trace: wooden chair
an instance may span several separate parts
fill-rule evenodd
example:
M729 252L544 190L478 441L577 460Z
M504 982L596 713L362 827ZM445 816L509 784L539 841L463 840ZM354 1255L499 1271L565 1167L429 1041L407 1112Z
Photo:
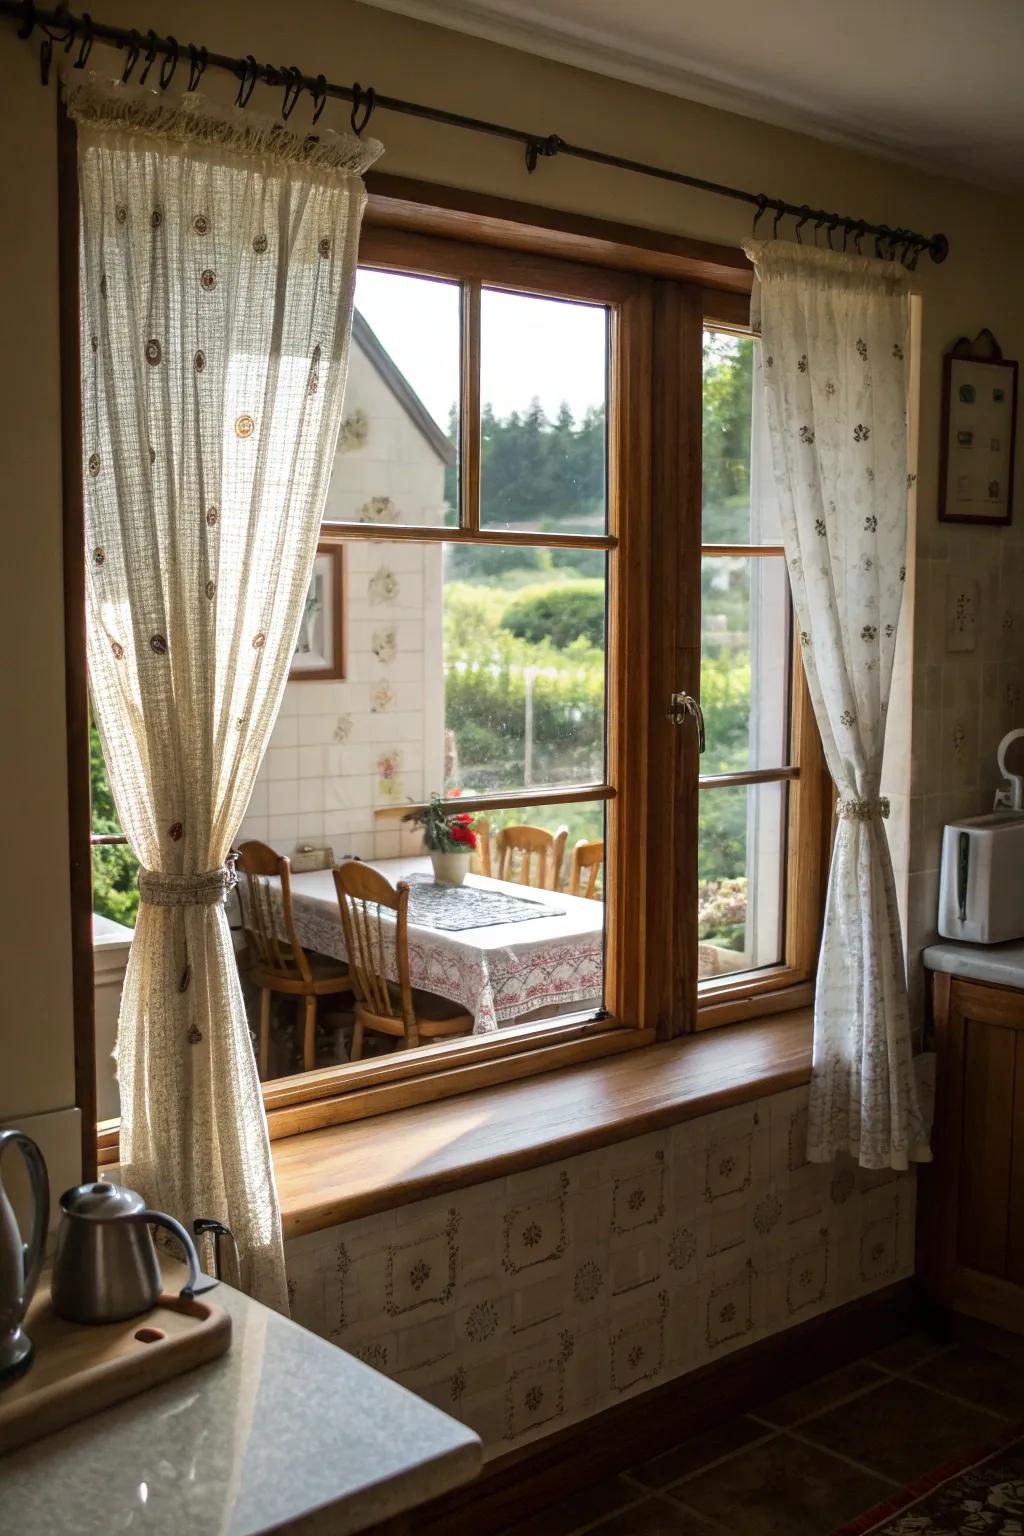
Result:
M589 841L581 839L575 845L571 856L568 889L569 894L595 900L601 899L597 893L598 881L602 874L605 855L604 840ZM581 882L585 885L581 892Z
M512 825L499 830L496 837L497 875L499 879L513 879L514 854L519 853L519 880L521 884L552 890L559 889L563 856L568 833L567 827L563 825L553 834L545 829L528 825Z
M489 819L479 816L475 818L474 827L477 838L477 844L471 863L471 868L474 873L487 877L492 876L491 841L491 831Z
M247 946L244 962L250 981L261 990L258 1050L258 1063L260 1079L266 1078L269 1064L269 1036L272 993L304 1000L303 1063L307 1072L314 1067L315 1029L318 998L353 991L348 967L341 962L310 960L298 939L294 924L290 883L291 861L260 841L243 842L237 851L236 870L239 876L239 901ZM279 937L268 880L272 876L279 876L286 940Z
M365 1030L399 1038L405 1048L414 1048L424 1041L469 1033L474 1025L472 1016L464 1012L452 1012L452 1003L411 987L409 973L408 930L409 885L401 881L395 889L376 869L355 860L334 867L333 871L355 994L355 1024L350 1059L354 1061L361 1058ZM388 980L386 968L385 927L381 917L382 908L395 913L394 938L398 975L397 985Z

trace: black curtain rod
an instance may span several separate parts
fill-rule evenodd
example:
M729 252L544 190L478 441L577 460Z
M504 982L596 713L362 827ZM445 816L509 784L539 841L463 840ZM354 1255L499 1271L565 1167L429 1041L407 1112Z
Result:
M501 138L524 145L528 171L534 172L540 158L562 155L639 174L743 202L755 208L754 229L765 214L770 214L775 235L783 218L793 217L798 242L805 224L812 223L814 236L824 228L830 249L833 236L841 232L843 250L851 240L859 253L863 238L873 238L875 255L914 267L920 254L927 251L937 264L945 260L949 251L948 237L941 233L928 237L908 229L893 228L786 201L571 143L554 134L543 135L382 94L354 83L350 87L303 74L297 67L259 64L251 54L242 59L214 52L193 44L181 44L172 36L164 37L94 21L87 13L75 17L62 6L44 10L29 0L0 0L0 16L19 22L18 36L27 41L37 29L42 35L40 63L43 85L47 83L55 43L69 53L78 44L74 68L84 68L94 41L110 44L127 53L122 79L127 83L142 56L141 84L157 58L162 60L158 73L159 88L168 89L180 63L188 65L188 87L193 90L208 67L231 73L239 82L237 104L246 106L258 82L283 89L282 114L286 121L304 91L314 102L313 123L317 121L328 96L354 104L351 116L353 131L363 132L375 108Z

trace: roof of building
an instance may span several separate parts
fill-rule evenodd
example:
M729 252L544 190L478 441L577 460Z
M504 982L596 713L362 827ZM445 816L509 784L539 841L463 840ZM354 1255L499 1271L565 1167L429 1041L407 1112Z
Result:
M384 347L362 314L356 309L353 316L353 340L370 362L419 430L445 464L450 465L456 463L457 447L443 432Z

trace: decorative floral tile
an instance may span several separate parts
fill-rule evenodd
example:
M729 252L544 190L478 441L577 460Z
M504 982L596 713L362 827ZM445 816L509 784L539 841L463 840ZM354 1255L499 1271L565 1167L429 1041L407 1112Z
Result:
M659 1150L655 1155L655 1163L653 1167L627 1177L614 1179L612 1186L611 1229L616 1236L622 1236L641 1227L656 1225L661 1221L665 1211L664 1196L664 1152Z
M603 1270L600 1264L593 1260L586 1260L576 1269L573 1280L573 1297L579 1305L586 1307L596 1301L601 1294L605 1283Z
M376 713L384 713L392 710L395 700L395 692L389 681L383 680L374 687L371 693L371 712Z
M369 427L368 418L364 409L358 408L344 419L339 434L339 451L344 452L350 452L362 446L367 442L369 434Z
M371 604L383 604L395 601L400 591L398 579L394 572L383 564L371 577L368 583L368 594Z
M658 1293L655 1309L627 1324L613 1330L609 1337L610 1381L612 1389L620 1393L642 1381L656 1378L662 1371L664 1363L665 1323L671 1302L667 1291Z
M390 1317L411 1312L430 1304L448 1304L455 1294L458 1259L457 1235L460 1222L459 1213L451 1208L443 1231L402 1244L389 1245L386 1251L384 1297L384 1308Z
M894 1200L890 1210L872 1219L866 1220L862 1229L860 1244L860 1275L863 1282L877 1285L895 1277L899 1247L899 1202Z
M705 1335L707 1346L713 1349L750 1332L752 1327L754 1267L749 1262L735 1278L712 1288L708 1296Z
M397 654L397 639L394 627L384 630L374 632L371 641L371 648L378 661L382 664L386 665L394 661Z
M674 1229L669 1239L666 1252L667 1261L670 1269L678 1275L693 1276L696 1268L697 1244L696 1232L692 1228L683 1226Z
M705 1179L704 1198L706 1202L712 1203L726 1196L742 1193L751 1187L752 1177L753 1132L733 1141L709 1148L705 1155Z
M333 734L335 742L345 742L351 737L354 726L353 716L349 713L344 713L337 718Z
M380 755L377 760L377 770L378 778L377 785L379 797L387 800L396 801L404 799L401 777L402 755L400 750L393 749Z
M569 1182L568 1174L563 1170L560 1174L560 1189L558 1194L526 1205L515 1207L506 1213L504 1221L503 1268L507 1275L515 1275L544 1263L559 1259L567 1249L566 1201Z
M373 496L359 508L358 521L365 523L391 524L399 521L399 511L392 498L385 496Z
M573 1355L576 1341L571 1331L563 1329L554 1345L553 1353L537 1362L515 1368L508 1374L505 1390L505 1440L512 1440L559 1417L564 1412L566 1363Z
M815 1244L790 1256L787 1267L786 1304L788 1313L793 1316L808 1306L821 1303L825 1299L829 1281L829 1235L827 1229L822 1229Z

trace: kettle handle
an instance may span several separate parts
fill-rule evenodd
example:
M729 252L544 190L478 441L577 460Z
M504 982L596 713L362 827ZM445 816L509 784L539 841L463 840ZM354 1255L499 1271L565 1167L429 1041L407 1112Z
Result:
M29 1242L24 1245L24 1292L26 1301L33 1295L41 1272L49 1223L50 1206L49 1183L45 1161L39 1148L26 1134L16 1129L0 1131L0 1156L8 1143L18 1143L28 1171L34 1204L32 1232Z
M156 1225L164 1228L177 1238L184 1249L189 1272L188 1281L179 1294L182 1299L190 1299L199 1282L200 1272L198 1257L193 1241L185 1227L174 1218L164 1213L148 1209L144 1209L132 1215L130 1219L144 1225Z

